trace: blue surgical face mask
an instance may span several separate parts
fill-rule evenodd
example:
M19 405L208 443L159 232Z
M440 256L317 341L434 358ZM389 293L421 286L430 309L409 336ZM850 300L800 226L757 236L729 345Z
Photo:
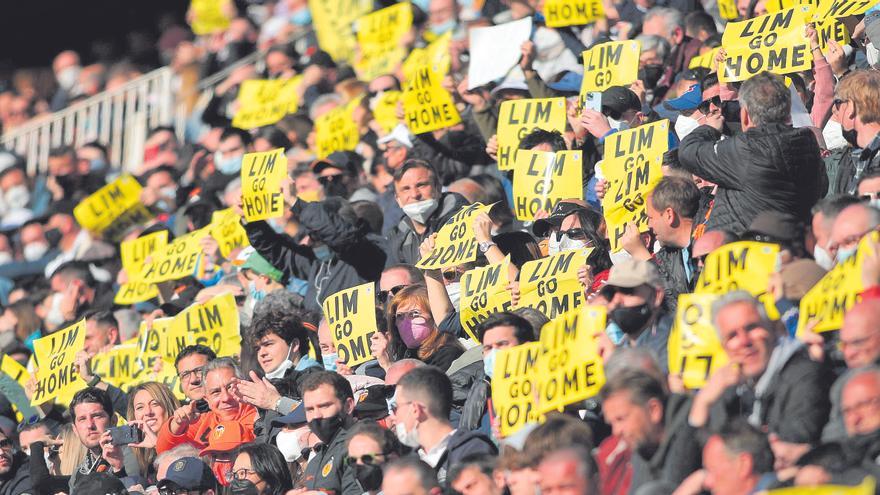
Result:
M485 376L491 380L493 376L495 363L497 355L497 349L493 349L483 358L484 364L484 372Z
M457 25L457 21L453 18L443 22L443 23L435 25L429 25L429 29L433 34L437 35L441 35L446 33L455 29Z
M328 246L323 244L313 248L313 251L316 257L320 261L327 261L333 257L333 253Z
M337 371L337 365L336 360L337 362L338 357L337 353L328 353L326 354L322 354L322 359L323 365L325 370L330 371Z
M103 170L106 168L107 164L105 160L100 158L96 158L98 159L93 159L89 160L90 171L94 172Z
M249 281L248 287L251 298L255 301L260 301L264 299L266 294L264 290L260 290L256 289L255 281Z
M616 345L620 345L625 335L623 331L616 322L610 320L606 328L606 333L611 341Z
M838 248L836 255L837 263L839 264L844 262L851 257L856 254L858 248L857 246L852 248Z
M289 17L290 22L295 25L304 26L311 24L312 20L310 9L307 7L294 12Z
M243 158L243 155L239 155L231 157L224 157L222 153L218 151L215 154L214 161L215 159L215 165L218 171L226 175L233 175L240 172Z

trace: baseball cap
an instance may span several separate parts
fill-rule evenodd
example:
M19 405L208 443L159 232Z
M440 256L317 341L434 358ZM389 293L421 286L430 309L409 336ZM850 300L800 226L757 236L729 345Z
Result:
M106 472L93 472L78 478L71 492L71 495L128 495L127 490L123 482L115 476Z
M583 75L573 71L565 71L562 76L554 82L547 84L547 86L556 91L566 93L579 93L582 83Z
M241 267L241 270L250 270L259 275L264 275L277 282L279 282L283 276L282 272L269 263L268 261L257 252L253 250Z
M634 92L627 88L619 86L612 86L602 92L601 103L603 111L607 110L617 114L622 114L629 110L641 110L642 106L639 98Z
M581 211L587 211L586 207L573 202L561 201L556 205L551 213L548 217L536 220L532 227L533 234L540 238L545 237L552 227L560 228L564 218L574 213Z
M317 161L312 165L312 171L316 174L329 167L337 168L342 170L350 175L358 175L359 171L363 164L363 160L357 153L350 151L337 151L328 155L325 159Z
M388 415L388 405L386 399L386 384L375 384L367 387L358 398L354 410L355 414L360 418L369 418L378 419Z
M216 489L217 480L211 469L206 463L199 459L194 457L184 457L174 462L168 467L166 477L157 483L157 488L161 489L172 483L179 488L187 490L201 490Z
M610 286L626 288L635 288L644 285L656 287L662 286L662 281L656 267L650 261L639 260L630 258L619 262L611 267L606 286Z
M279 426L303 424L307 422L305 412L305 407L301 401L291 412L283 416L273 419L271 423L272 426Z
M698 84L694 84L679 97L665 101L663 104L666 109L680 111L696 109L702 101L702 95L701 86Z
M803 238L804 231L804 227L801 221L793 215L789 213L772 210L766 210L759 213L753 220L749 226L749 228L740 238L744 240L752 240L762 242L778 243L795 241Z
M199 453L200 457L208 454L226 452L232 451L240 445L254 440L255 436L252 430L244 428L239 422L232 421L221 422L215 426L208 436L208 446Z
M377 140L377 144L381 145L396 141L408 148L413 148L412 138L410 132L406 126L402 124L399 124L394 127L390 133Z
M503 91L512 91L523 92L528 93L529 91L527 84L524 80L509 79L505 79L494 88L490 92L491 96L495 96L499 93Z

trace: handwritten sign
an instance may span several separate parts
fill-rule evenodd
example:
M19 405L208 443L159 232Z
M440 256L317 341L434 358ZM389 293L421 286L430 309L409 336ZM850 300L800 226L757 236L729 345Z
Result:
M86 327L85 318L70 326L44 337L34 340L34 352L38 369L36 374L37 384L30 404L36 406L42 404L62 394L85 388L86 384L79 376L75 362L75 356L77 352L83 349L85 339Z
M560 201L571 199L583 199L583 164L581 151L562 151L557 153L521 150L517 155L517 161L514 171L513 184L514 210L518 219L528 221L535 220L535 214L541 211L551 212Z
M521 139L535 130L557 131L563 133L566 127L566 109L565 98L555 98L508 100L500 104L497 130L498 150L497 154L499 170L512 170L515 164Z
M434 247L431 252L419 261L416 266L422 269L431 270L457 266L463 263L475 260L477 255L477 243L473 228L473 220L476 215L484 212L488 213L492 205L484 205L480 203L475 203L463 207L451 217L447 221L438 231Z
M370 340L373 334L377 331L375 293L374 283L370 282L335 293L325 299L323 305L323 313L332 333L334 343L340 360L348 366L353 367L373 359L370 349Z

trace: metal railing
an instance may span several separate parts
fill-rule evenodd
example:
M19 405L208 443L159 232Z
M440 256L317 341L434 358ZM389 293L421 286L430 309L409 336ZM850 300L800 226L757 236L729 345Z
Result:
M110 163L125 170L133 170L143 158L143 149L147 131L157 126L174 125L178 123L176 118L175 77L171 68L165 67L153 71L110 91L105 91L53 114L36 118L0 136L0 145L25 157L28 174L45 173L50 149L63 145L78 146L95 140L108 147Z

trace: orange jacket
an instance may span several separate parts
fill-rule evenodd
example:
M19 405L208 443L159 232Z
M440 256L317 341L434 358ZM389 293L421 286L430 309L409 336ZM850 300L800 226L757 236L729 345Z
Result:
M210 411L201 415L197 422L190 424L185 432L180 435L176 435L171 432L170 425L172 418L168 419L162 426L158 434L156 449L157 453L161 453L184 443L189 443L202 450L208 446L208 436L220 422L236 422L242 425L245 429L253 431L254 424L258 417L258 410L249 404L241 403L238 414L228 419L222 421L215 412Z

